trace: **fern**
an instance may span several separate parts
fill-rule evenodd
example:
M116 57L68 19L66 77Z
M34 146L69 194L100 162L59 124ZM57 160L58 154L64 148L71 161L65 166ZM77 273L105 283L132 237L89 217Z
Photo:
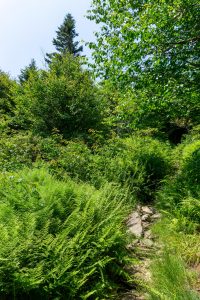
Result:
M46 168L30 170L26 169L17 173L4 175L0 185L0 228L2 228L2 242L0 252L0 292L2 296L8 295L12 297L14 288L15 297L28 296L46 299L49 294L51 298L68 299L100 299L112 297L112 293L117 287L119 281L129 280L129 276L124 269L124 265L129 261L129 256L126 250L127 234L123 225L123 221L129 211L129 207L126 202L126 196L122 196L117 187L109 184L98 190L87 184L77 184L70 179L59 181L49 174Z

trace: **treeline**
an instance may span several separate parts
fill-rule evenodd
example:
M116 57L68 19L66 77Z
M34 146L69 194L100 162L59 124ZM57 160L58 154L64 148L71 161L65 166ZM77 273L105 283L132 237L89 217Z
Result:
M0 298L5 299L118 299L127 290L142 287L152 300L199 299L197 277L188 270L199 266L200 190L200 139L199 64L200 30L199 25L200 5L190 0L153 2L121 0L93 1L88 17L102 25L96 36L98 41L89 45L93 50L93 63L88 63L78 40L73 17L68 13L53 40L56 52L46 54L46 69L39 69L34 59L14 81L6 72L0 71L0 224L1 230L0 265ZM163 217L154 230L164 248L152 267L152 281L148 283L136 283L127 266L137 264L135 252L126 247L132 239L125 226L125 220L138 202L154 205L162 211Z

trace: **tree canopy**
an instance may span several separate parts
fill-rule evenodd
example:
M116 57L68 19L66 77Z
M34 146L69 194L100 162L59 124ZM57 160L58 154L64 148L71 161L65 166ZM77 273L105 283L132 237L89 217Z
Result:
M97 39L97 43L90 46L95 49L94 56L98 73L104 77L114 79L121 82L135 85L140 81L142 77L151 75L156 80L161 80L170 78L184 80L184 85L188 86L193 85L199 85L199 78L200 62L199 58L200 44L200 6L199 1L185 0L156 1L148 1L122 0L118 1L112 0L93 0L93 5L88 18L95 20L98 23L102 24L100 33L96 33Z
M9 114L12 110L14 103L12 99L12 88L13 88L15 84L14 80L12 80L8 74L0 70L0 115L7 114Z
M35 59L32 59L30 64L23 69L22 68L21 73L18 77L21 84L22 84L28 80L32 72L38 71L37 70L37 68Z
M97 42L89 44L93 50L94 65L93 66L98 77L112 81L123 93L130 89L132 94L130 98L123 104L128 110L125 114L130 113L129 123L132 119L139 126L147 125L155 126L159 123L160 128L168 126L170 122L188 125L192 123L198 125L200 112L199 96L200 84L200 60L199 56L200 50L200 6L199 1L189 0L176 0L150 1L122 0L118 1L112 0L93 0L91 9L88 17L101 25L101 31L96 34Z
M99 102L98 91L90 77L90 73L82 68L80 58L76 57L69 53L60 58L54 57L48 71L39 70L33 74L23 86L17 88L14 96L17 108L16 115L16 119L18 124L25 128L31 127L34 132L37 132L45 135L51 133L54 128L65 135L69 136L75 134L75 132L83 132L96 126L101 117L101 111L100 106L103 104Z

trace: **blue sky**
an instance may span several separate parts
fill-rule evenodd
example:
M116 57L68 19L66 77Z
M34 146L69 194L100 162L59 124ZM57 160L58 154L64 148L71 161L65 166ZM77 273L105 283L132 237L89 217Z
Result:
M55 32L62 23L66 14L71 13L76 21L76 30L79 34L79 39L82 40L89 41L94 40L94 36L93 32L97 29L96 25L84 17L87 11L90 7L91 0L0 0L0 69L10 73L13 77L17 76L22 68L29 64L32 58L35 58L38 66L42 67L44 64L44 53L53 51L52 40L56 35ZM85 49L86 54L89 55L89 51Z

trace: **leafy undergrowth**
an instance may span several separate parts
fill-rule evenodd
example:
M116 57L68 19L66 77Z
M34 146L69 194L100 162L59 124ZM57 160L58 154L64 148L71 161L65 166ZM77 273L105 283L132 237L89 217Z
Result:
M112 299L114 293L123 282L129 283L130 279L124 267L131 260L125 247L128 241L128 237L124 227L123 222L130 209L125 195L121 193L117 186L107 185L98 190L86 184L76 184L69 178L64 181L59 181L50 175L46 168L30 170L26 169L17 173L9 173L1 175L0 188L0 218L1 236L0 259L0 297L8 299L59 299L96 299Z
M1 173L0 178L0 217L1 237L0 262L0 298L5 299L91 299L116 299L118 292L131 287L135 278L127 273L125 266L132 263L132 258L126 247L130 241L124 225L125 219L138 200L148 203L156 198L156 206L162 211L163 219L154 229L163 248L158 259L152 260L152 280L148 288L150 300L163 300L200 299L195 290L197 279L191 270L200 264L200 240L199 236L200 224L200 215L199 138L188 138L174 150L167 144L151 137L134 135L128 138L114 138L101 145L89 147L86 143L80 140L66 140L56 133L49 137L35 136L29 133L21 132L2 136L0 158ZM23 169L24 165L31 169Z
M172 299L177 300L184 300L188 299L200 300L200 295L198 289L199 275L196 269L200 262L200 237L198 232L188 233L180 230L179 226L176 225L178 220L168 213L163 219L154 226L153 231L157 238L157 242L160 246L160 250L156 255L156 257L152 260L150 268L151 274L151 279L147 285L148 299L153 300L168 300Z
M165 181L163 186L157 195L157 205L162 211L163 215L163 219L155 226L154 231L158 238L159 243L162 245L162 250L158 258L152 262L152 280L148 288L149 294L151 300L169 300L200 299L199 288L199 279L200 275L197 271L200 264L200 238L199 234L200 226L200 191L199 187L200 179L199 167L200 159L200 145L199 140L188 139L176 148L174 152L177 156L175 160L178 167L176 174Z
M22 132L17 134L3 135L0 144L0 167L2 171L13 171L21 169L25 166L32 167L36 161L39 165L45 162L51 173L55 175L62 180L64 176L69 176L77 181L86 182L92 184L98 189L107 182L111 182L119 185L126 190L128 188L131 194L140 201L151 201L154 197L155 193L165 176L174 172L171 160L171 149L168 144L147 136L145 137L134 135L128 138L114 138L108 141L104 141L104 145L89 148L87 144L80 140L64 140L61 135L55 133L51 136L46 138L28 133Z

